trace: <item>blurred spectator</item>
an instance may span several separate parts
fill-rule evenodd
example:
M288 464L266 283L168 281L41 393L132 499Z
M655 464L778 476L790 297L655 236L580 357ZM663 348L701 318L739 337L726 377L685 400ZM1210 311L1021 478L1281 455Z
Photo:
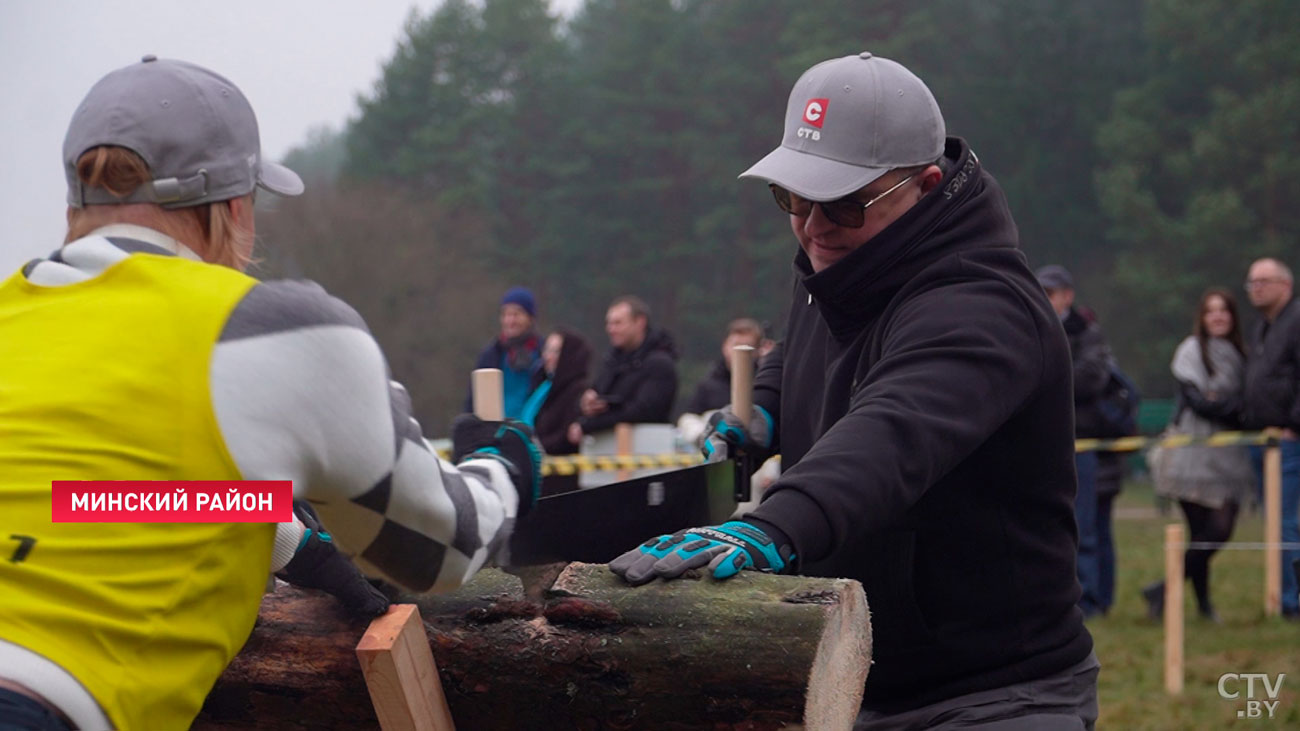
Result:
M1097 437L1096 405L1110 378L1111 352L1097 324L1089 321L1074 307L1075 293L1072 276L1063 266L1049 265L1037 269L1036 276L1063 325L1070 346L1074 375L1075 431L1078 438ZM1098 466L1097 452L1076 452L1076 468L1078 479L1075 506L1079 535L1077 566L1078 577L1083 590L1079 605L1086 618L1104 612L1102 581L1101 549L1099 541L1096 481ZM1108 553L1113 558L1113 549Z
M740 345L748 345L755 348L755 362L757 362L758 351L764 339L762 326L756 320L749 318L740 318L731 321L728 326L727 334L721 345L721 355L710 372L699 383L685 409L685 413L698 414L721 408L731 401L731 373L730 360L733 347Z
M1179 389L1178 404L1168 433L1206 437L1218 431L1240 428L1245 371L1245 355L1235 300L1226 290L1212 289L1202 296L1192 334L1178 345L1170 367ZM1249 496L1255 481L1246 448L1193 446L1174 449L1152 449L1151 464L1157 494L1178 500L1189 526L1190 541L1220 543L1230 540L1240 503ZM1216 549L1187 549L1184 559L1184 572L1193 585L1201 617L1218 622L1209 594L1209 561ZM1164 581L1147 586L1143 591L1151 618L1159 619L1163 613Z
M509 289L502 298L500 309L500 334L480 352L474 369L497 368L503 372L504 412L506 418L518 419L531 389L530 384L533 373L540 360L540 342L535 330L536 306L533 293L525 287L517 286ZM472 393L466 397L465 411L472 411Z
M579 441L582 435L609 429L619 423L665 423L669 421L677 387L676 361L677 355L671 336L665 331L651 328L649 307L641 299L629 295L615 299L606 313L606 330L611 346L592 388L583 393L580 402L582 416L570 426L570 441Z
M578 453L578 440L569 440L568 427L581 416L579 402L590 381L591 347L581 335L571 329L559 327L547 336L542 352L542 367L534 371L532 379L532 390L522 410L520 420L532 425L546 453L554 455Z
M1245 428L1254 429L1277 427L1284 431L1281 446L1282 471L1282 542L1300 543L1300 444L1296 441L1300 426L1300 307L1293 299L1293 275L1288 267L1276 259L1265 258L1255 261L1250 268L1245 286L1251 303L1263 317L1251 333L1245 388ZM1300 558L1300 550L1283 551L1282 584L1282 612L1290 620L1300 619L1300 588L1292 565ZM1262 448L1254 447L1251 451L1256 470L1262 472Z
M1116 579L1116 557L1113 530L1114 503L1122 489L1123 480L1127 472L1126 463L1126 453L1107 451L1097 451L1097 465L1094 482L1097 502L1096 521L1098 560L1097 606L1104 615L1114 603ZM1094 312L1086 306L1079 306L1075 309L1092 325L1098 321Z

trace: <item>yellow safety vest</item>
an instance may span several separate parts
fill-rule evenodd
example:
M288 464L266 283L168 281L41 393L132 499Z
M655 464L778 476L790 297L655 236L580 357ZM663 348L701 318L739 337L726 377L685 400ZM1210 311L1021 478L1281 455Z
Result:
M212 407L209 380L214 345L229 314L256 281L236 271L176 257L135 253L89 281L54 287L36 286L18 272L0 285L0 638L44 655L81 681L118 729L185 729L193 722L209 689L251 633L267 577L274 534L274 524L52 524L50 495L52 480L221 480L242 478L221 437Z

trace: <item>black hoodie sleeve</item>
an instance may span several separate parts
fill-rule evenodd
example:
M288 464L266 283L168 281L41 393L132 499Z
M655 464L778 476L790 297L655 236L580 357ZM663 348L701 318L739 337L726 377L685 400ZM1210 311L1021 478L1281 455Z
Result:
M784 341L778 343L762 360L754 376L753 405L762 407L772 417L773 425L771 452L777 455L780 451L779 426L781 422L780 415L780 402L784 355Z
M1238 395L1222 399L1211 399L1204 394L1193 384L1179 381L1180 397L1183 403L1195 413L1203 418L1211 420L1232 428L1240 427L1242 404Z
M981 445L1040 388L1044 359L1043 340L1029 307L1008 284L987 280L949 282L909 298L891 318L878 357L853 394L847 413L820 437L802 459L778 478L752 516L779 528L791 538L802 561L817 561L843 548L852 537L880 532L892 526L937 482Z

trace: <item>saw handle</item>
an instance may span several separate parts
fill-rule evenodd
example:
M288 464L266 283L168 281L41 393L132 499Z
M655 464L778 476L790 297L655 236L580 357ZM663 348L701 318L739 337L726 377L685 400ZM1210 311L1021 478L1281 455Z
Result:
M753 415L753 401L754 347L747 345L735 345L730 355L731 379L731 408L742 424L748 425Z
M755 348L748 345L735 345L731 353L731 409L741 423L748 427L753 416L753 377ZM734 467L734 490L735 498L738 503L748 501L751 496L751 476L756 467L753 458L742 453L736 461Z
M485 421L504 421L503 394L503 375L501 369L489 368L475 369L472 373L472 394L473 412L476 417Z

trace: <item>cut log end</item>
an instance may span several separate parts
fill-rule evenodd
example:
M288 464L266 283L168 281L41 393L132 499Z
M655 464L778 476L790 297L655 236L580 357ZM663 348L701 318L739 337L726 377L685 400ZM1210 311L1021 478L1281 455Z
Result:
M871 660L872 645L866 597L860 583L845 580L838 588L835 609L828 613L809 678L804 718L806 729L850 729L858 713Z

